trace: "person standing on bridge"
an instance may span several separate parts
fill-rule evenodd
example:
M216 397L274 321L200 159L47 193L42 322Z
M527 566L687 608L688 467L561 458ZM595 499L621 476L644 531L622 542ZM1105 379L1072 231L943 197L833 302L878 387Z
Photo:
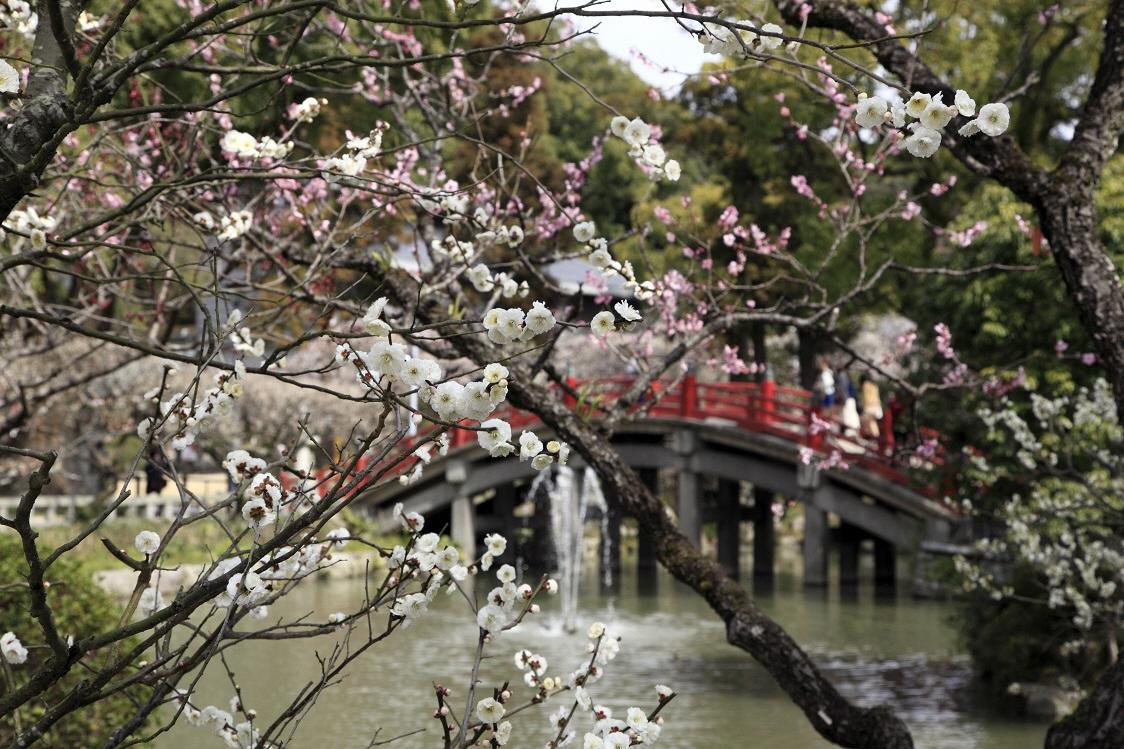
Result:
M845 365L839 365L835 371L835 389L837 404L841 410L846 407L846 401L850 398L855 398L854 386Z
M149 453L144 470L146 480L145 493L149 495L158 495L168 483L165 475L168 465L163 453L158 447L154 447Z
M821 357L819 361L820 372L818 384L822 399L822 404L825 410L830 411L836 405L835 398L836 394L835 381L835 376L826 358Z
M883 410L881 402L879 389L877 385L868 373L863 373L860 380L861 384L862 414L861 413L862 433L868 437L875 438L879 437L879 423L883 416Z

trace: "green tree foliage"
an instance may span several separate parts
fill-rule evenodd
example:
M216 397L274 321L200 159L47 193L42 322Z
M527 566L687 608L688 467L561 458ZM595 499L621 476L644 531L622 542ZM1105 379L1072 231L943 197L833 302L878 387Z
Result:
M65 557L55 562L49 570L48 602L60 633L64 636L84 637L118 626L122 608L95 586L88 568ZM39 626L30 611L30 602L26 582L27 570L18 537L4 532L0 537L0 634L13 631L29 650L27 663L7 667L16 684L21 683L25 675L41 667L50 654L42 644ZM135 714L131 691L126 689L74 712L52 729L40 742L43 746L70 749L100 746L111 731ZM74 671L55 684L36 702L19 710L17 714L0 716L0 742L7 744L14 740L22 722L24 727L66 696L73 687L87 675L85 671ZM111 647L94 659L99 664L117 656ZM12 689L13 681L6 678L0 685L0 692ZM136 646L132 640L123 642L124 649Z

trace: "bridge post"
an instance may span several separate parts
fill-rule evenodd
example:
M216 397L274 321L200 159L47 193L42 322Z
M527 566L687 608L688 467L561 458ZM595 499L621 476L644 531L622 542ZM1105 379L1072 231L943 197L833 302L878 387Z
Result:
M860 529L848 523L843 523L840 528L839 538L840 558L840 583L842 588L854 588L858 586L859 580L859 568L862 533Z
M677 510L679 529L697 549L701 546L700 482L698 474L684 466L677 474ZM673 445L675 452L682 456L685 464L689 465L697 447L697 436L694 431L680 430L673 435Z
M740 576L740 557L741 527L740 482L720 478L718 486L718 507L717 530L718 560L728 575L736 579Z
M516 526L514 514L514 509L516 502L516 487L512 484L506 484L497 488L492 501L494 517L499 531L510 543L514 543L514 534Z
M656 570L657 562L654 541L648 531L640 524L638 531L637 568L641 572ZM654 468L641 468L638 473L643 484L658 498L659 494L659 483L658 470Z
M450 507L450 535L453 541L459 548L464 558L475 559L476 553L475 511L472 497L465 491L464 484L467 478L467 467L462 461L450 461L446 469L445 476L446 482L455 486L456 493Z
M772 584L774 576L775 544L775 519L772 508L774 497L773 493L759 487L754 487L753 518L753 574L755 582Z
M804 502L805 523L803 547L804 567L804 586L809 587L822 587L828 584L829 531L826 512L808 502Z
M896 589L896 547L891 543L879 538L874 538L875 587L877 592L892 594Z
M475 558L476 554L475 521L472 498L460 493L453 501L451 505L450 534L453 541L461 551L463 557L470 560Z
M797 481L802 493L804 516L805 521L803 546L804 568L804 586L809 587L822 587L827 585L828 579L829 530L826 511L817 506L814 501L815 494L820 484L820 476L818 468L812 465L797 464Z

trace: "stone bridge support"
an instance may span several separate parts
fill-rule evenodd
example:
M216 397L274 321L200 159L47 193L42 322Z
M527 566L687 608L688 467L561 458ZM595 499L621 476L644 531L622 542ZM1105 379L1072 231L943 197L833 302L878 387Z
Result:
M677 472L677 515L680 530L697 549L701 546L701 484L699 475L694 468L692 458L698 450L698 437L696 432L688 430L677 430L672 437L674 452L682 457L683 467Z
M892 593L896 587L896 547L889 542L879 538L874 538L874 547L875 587L879 592Z
M476 559L476 535L475 510L472 495L467 486L468 467L462 462L454 461L447 466L445 476L446 482L454 488L454 496L450 506L450 535L465 559Z
M809 587L825 587L828 583L828 564L830 549L830 537L827 512L806 501L804 505L804 533L803 546L804 586Z
M638 535L637 562L638 570L642 573L655 570L657 566L655 545L650 533L642 526L638 526ZM650 491L658 497L660 492L658 468L640 468L639 473L640 479Z
M830 538L827 511L816 500L816 493L820 490L822 483L819 469L814 465L797 464L797 483L800 490L804 513L803 563L804 569L804 586L809 587L825 587L828 582L828 564L830 548Z
M736 579L740 576L741 516L742 516L740 499L741 487L740 482L720 478L718 486L717 501L717 537L718 559L727 574Z
M855 589L858 585L861 547L864 535L862 530L851 524L845 522L840 525L837 540L839 551L840 584L843 589Z
M775 517L773 512L774 494L764 488L755 486L753 492L753 575L755 584L771 585L774 579L775 553Z

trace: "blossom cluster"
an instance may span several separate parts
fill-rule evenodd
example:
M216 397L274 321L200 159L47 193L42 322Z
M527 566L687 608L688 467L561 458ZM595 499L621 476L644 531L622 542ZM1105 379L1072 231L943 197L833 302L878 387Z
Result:
M591 693L591 687L603 677L605 668L620 653L620 638L600 622L593 622L588 629L588 654L582 665L563 678L549 675L546 657L522 649L514 654L515 666L524 672L524 683L537 690L536 700L545 702L555 695L568 691L571 697L549 715L548 721L556 737L546 746L558 747L568 744L576 737L575 722L582 717L589 721L589 727L583 735L583 749L618 749L629 746L654 744L659 739L663 725L663 720L635 706L627 708L623 719L615 718L611 708L596 703ZM656 685L660 708L674 697L674 691L663 685Z
M783 29L775 23L766 23L758 29L766 35L758 34L754 25L749 20L736 23L742 28L733 28L722 25L709 26L704 23L702 32L696 37L706 53L732 57L747 57L757 54L775 52L785 42L781 36Z
M656 182L665 180L672 182L678 181L681 175L681 166L677 160L669 159L664 149L653 136L653 128L639 117L630 120L621 114L610 120L610 131L625 142L630 147L629 154L648 175L651 180Z
M855 121L862 128L877 128L885 124L891 125L900 138L907 129L910 134L904 137L903 145L911 155L921 158L928 158L935 154L941 145L944 128L956 117L972 118L956 131L962 137L970 137L981 132L991 137L1002 135L1010 124L1010 113L1005 103L989 103L977 109L976 102L963 90L956 90L953 103L944 103L942 92L935 95L916 91L907 102L896 101L892 102L881 96L861 94L855 110Z
M386 129L385 123L379 123L367 136L357 137L349 132L344 151L340 155L329 158L324 162L322 174L328 182L337 181L341 177L357 177L367 169L368 160L377 157L381 151L383 135Z
M0 27L13 31L23 36L29 41L33 40L38 26L38 15L30 3L25 0L4 0L0 5Z
M34 207L12 210L3 224L4 229L17 232L22 235L27 237L33 249L42 250L47 246L47 235L56 228L57 222L54 217L47 215L40 215Z
M228 710L210 704L201 709L194 707L183 692L178 692L172 703L182 711L183 716L189 725L211 729L218 735L229 749L255 749L261 745L260 731L254 728L255 711L244 709L238 696L231 698ZM246 720L237 721L235 716L241 713Z
M215 386L204 391L197 401L190 392L174 393L159 404L159 420L149 416L140 421L137 427L137 435L145 439L154 430L171 436L173 449L181 450L194 443L198 430L213 418L228 415L232 409L233 401L242 395L246 372L245 365L239 360L234 363L232 371L219 372L214 378ZM159 394L158 390L145 394L145 400L156 398Z
M995 438L996 446L988 456L976 455L973 460L972 474L983 486L994 487L1013 478L1026 490L1011 494L998 511L1004 533L977 542L974 558L958 557L957 564L967 590L983 590L997 600L1016 594L1003 575L996 572L990 560L1007 559L1028 566L1040 576L1047 590L1043 604L1068 616L1072 625L1095 645L1101 626L1113 631L1124 619L1124 501L1124 462L1121 457L1124 434L1116 418L1111 386L1099 379L1092 388L1082 388L1072 395L1048 398L1036 393L1029 394L1029 415L1026 407L1004 396L998 408L983 408L979 415ZM974 510L973 502L965 499L965 509Z
M257 139L253 135L237 130L229 130L224 134L221 144L222 150L227 153L244 158L257 158L280 159L285 158L293 150L293 142L283 143L279 142L268 136Z
M588 253L587 259L601 274L607 277L619 275L623 278L625 290L630 292L637 301L648 301L654 296L655 286L651 281L639 282L631 261L618 261L612 256L607 239L597 234L595 222L586 220L575 224L573 230L574 239L584 245Z

